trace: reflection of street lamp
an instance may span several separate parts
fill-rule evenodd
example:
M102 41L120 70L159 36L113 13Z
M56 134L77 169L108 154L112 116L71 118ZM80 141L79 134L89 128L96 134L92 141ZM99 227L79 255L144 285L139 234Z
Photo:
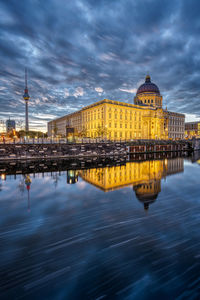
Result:
M29 190L30 192L31 179L29 175L28 174L25 178L25 182L28 194L28 212L30 212L30 197Z
M1 178L2 180L6 180L6 174L2 173L4 174L1 174Z

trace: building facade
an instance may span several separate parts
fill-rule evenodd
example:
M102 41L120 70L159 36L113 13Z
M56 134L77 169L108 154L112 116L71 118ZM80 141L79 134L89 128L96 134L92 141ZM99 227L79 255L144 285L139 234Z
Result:
M171 139L182 139L184 138L185 122L185 116L182 114L177 113L173 112L172 112L165 110L165 114L167 115L168 123L168 138Z
M171 113L162 109L162 97L158 88L155 84L151 82L150 76L147 76L144 84L140 86L134 99L134 104L105 99L85 107L80 110L69 115L64 116L48 123L48 136L54 136L58 135L63 136L69 136L69 135L93 138L101 137L110 140L152 139L166 139L170 138L172 134L169 135L169 129L172 133L172 126L174 134L172 138L184 138L184 124L185 116L181 114ZM175 114L181 125L174 121L169 128L169 122L172 114Z
M6 132L9 133L11 131L16 129L16 127L15 120L12 120L8 119L10 120L6 120Z
M200 121L196 121L198 122L189 122L185 123L185 135L187 138L198 137L199 139L200 135Z

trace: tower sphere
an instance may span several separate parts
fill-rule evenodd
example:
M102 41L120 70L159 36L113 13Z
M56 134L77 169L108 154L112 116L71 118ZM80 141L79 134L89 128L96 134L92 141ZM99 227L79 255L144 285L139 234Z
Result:
M31 98L30 97L28 93L28 90L29 89L25 88L23 97L25 101L27 101Z

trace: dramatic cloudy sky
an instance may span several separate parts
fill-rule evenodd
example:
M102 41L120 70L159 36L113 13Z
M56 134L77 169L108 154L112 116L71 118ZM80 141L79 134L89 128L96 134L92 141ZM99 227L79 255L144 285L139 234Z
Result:
M169 110L186 113L187 120L196 120L200 118L200 0L194 0L0 0L0 121L9 117L19 120L24 120L24 103L23 99L24 79L24 67L28 67L29 78L30 110L30 120L31 128L39 128L45 131L47 121L59 116L70 113L86 105L105 98L132 103L134 95L138 87L144 80L145 74L150 73L153 82L158 85L164 98L164 104Z

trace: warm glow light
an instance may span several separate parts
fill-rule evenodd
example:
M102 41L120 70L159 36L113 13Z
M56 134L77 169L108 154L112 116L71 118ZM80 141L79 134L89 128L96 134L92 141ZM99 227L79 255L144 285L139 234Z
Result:
M6 174L1 174L1 178L2 180L6 180Z

